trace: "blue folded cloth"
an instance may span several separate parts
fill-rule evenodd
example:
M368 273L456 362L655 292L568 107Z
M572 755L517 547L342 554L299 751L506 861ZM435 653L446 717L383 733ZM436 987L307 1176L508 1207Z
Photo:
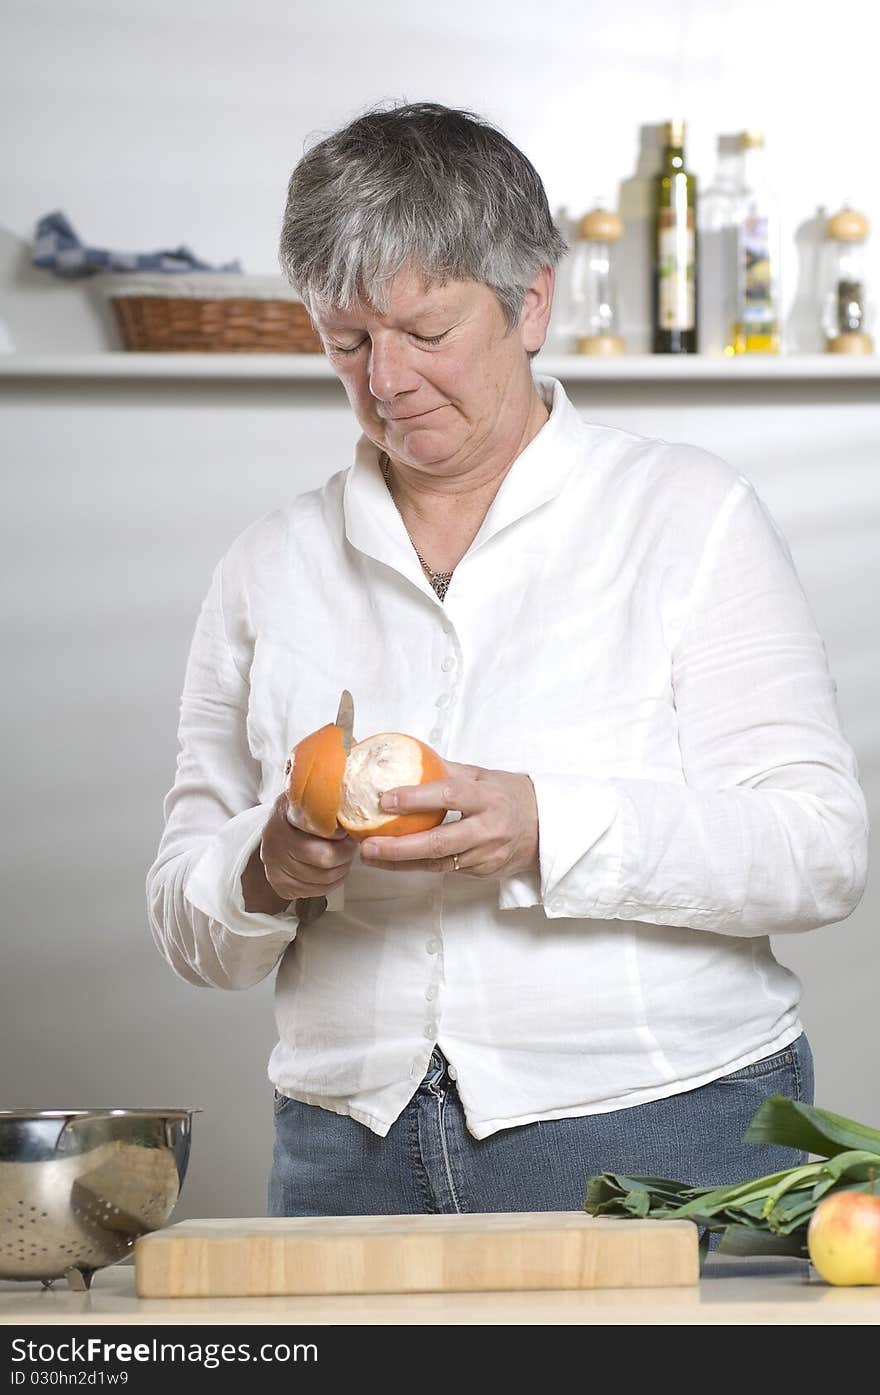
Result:
M52 270L59 276L75 278L100 271L155 271L172 273L196 270L205 271L242 272L242 264L237 260L217 266L198 260L187 246L147 253L121 252L84 246L64 213L56 211L41 218L37 224L32 255L32 265Z

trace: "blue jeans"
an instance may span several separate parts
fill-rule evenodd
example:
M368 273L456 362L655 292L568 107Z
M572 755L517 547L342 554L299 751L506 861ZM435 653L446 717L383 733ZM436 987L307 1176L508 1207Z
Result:
M603 1172L661 1176L704 1187L748 1180L806 1162L807 1155L781 1146L741 1141L743 1132L762 1101L775 1093L812 1104L814 1083L812 1053L805 1033L783 1050L698 1088L619 1111L514 1126L477 1141L468 1131L458 1093L442 1051L435 1047L424 1081L383 1140L359 1122L275 1093L275 1153L269 1182L268 1211L271 1216L310 1216L582 1210L588 1176Z

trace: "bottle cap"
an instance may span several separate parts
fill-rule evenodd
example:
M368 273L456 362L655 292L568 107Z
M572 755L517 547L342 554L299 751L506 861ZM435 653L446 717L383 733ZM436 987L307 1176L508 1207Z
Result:
M747 130L740 133L739 140L739 145L740 149L763 149L765 142L765 138L762 132L755 130Z
M826 226L826 236L834 240L849 242L862 241L868 237L870 230L870 224L866 216L847 206L828 219Z
M577 226L577 234L580 239L604 242L616 241L624 231L623 222L617 213L601 207L595 207L583 216Z
M679 116L665 123L664 130L664 137L667 145L674 147L683 147L685 136L685 120Z

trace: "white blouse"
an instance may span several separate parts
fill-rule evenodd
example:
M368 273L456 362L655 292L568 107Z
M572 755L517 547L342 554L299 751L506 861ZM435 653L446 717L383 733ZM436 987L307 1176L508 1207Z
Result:
M281 1093L353 1118L383 1137L412 1097L438 1042L451 1063L470 1132L476 1139L524 1122L617 1110L689 1090L781 1049L801 1033L798 978L775 960L769 938L841 921L856 908L866 879L867 815L853 754L841 732L826 654L784 539L748 480L707 451L584 422L554 379L537 380L552 415L509 470L441 605L423 573L380 472L377 448L362 437L352 466L244 530L218 564L196 625L182 695L176 780L165 801L165 829L146 883L151 929L169 965L189 983L244 989L276 970L276 1041L268 1077ZM245 912L240 879L280 790L288 751L304 735L333 719L344 686L355 695L355 740L388 729L416 735L453 761L530 774L538 800L540 873L498 879L378 869L356 859L322 917L298 926L293 904L278 916Z

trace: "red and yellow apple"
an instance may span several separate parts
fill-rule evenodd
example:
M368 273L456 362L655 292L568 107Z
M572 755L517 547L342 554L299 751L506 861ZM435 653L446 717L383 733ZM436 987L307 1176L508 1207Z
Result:
M810 1260L822 1278L832 1285L880 1285L880 1194L843 1189L821 1199L810 1219L807 1232L807 1243Z

